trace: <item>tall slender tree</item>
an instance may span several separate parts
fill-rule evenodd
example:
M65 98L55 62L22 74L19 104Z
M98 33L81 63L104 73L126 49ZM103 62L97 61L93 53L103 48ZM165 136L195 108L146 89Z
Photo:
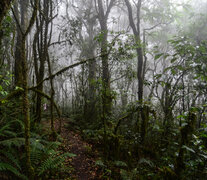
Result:
M134 35L134 39L137 47L136 46L137 60L137 69L138 87L138 99L140 104L141 104L140 108L141 124L141 139L144 144L146 134L147 132L147 126L149 118L149 108L146 106L142 106L143 100L143 92L144 72L143 74L144 69L143 60L144 62L143 51L143 47L141 39L140 26L140 22L141 18L140 16L141 12L142 0L138 0L137 4L136 2L135 4L137 13L136 16L136 26L135 23L133 16L132 6L129 0L125 0L126 5L128 10L128 14L130 26L132 30Z
M17 63L21 63L21 69L20 69L22 77L19 77L17 84L23 89L22 98L22 106L23 112L22 112L24 120L24 124L25 133L24 131L25 139L25 146L26 160L26 164L27 174L30 179L34 179L34 170L31 164L30 155L30 119L29 108L28 87L28 64L26 54L26 42L28 34L29 34L34 23L37 15L39 0L35 0L33 6L34 4L34 9L31 17L27 25L26 20L26 14L28 6L29 1L20 0L21 12L21 24L14 11L14 13L15 19L17 23L17 27L18 27L21 33L20 48L20 55L21 61Z
M99 23L101 28L101 39L100 37L101 43L101 48L102 68L102 86L103 84L102 91L102 115L104 126L105 127L106 120L106 116L107 116L110 114L111 110L112 100L110 86L110 76L109 72L108 53L108 48L107 50L108 45L107 41L108 35L108 31L107 22L110 12L112 8L115 4L115 0L111 0L110 2L107 1L105 7L102 0L97 0L97 6Z
M45 73L45 64L47 57L48 48L49 42L49 24L50 24L52 20L52 18L50 22L50 8L49 1L45 0L43 0L41 4L40 2L39 8L42 13L39 13L38 17L36 19L36 32L34 37L33 46L34 65L35 71L36 80L36 84L40 84L37 89L37 90L42 92L43 90L43 81ZM42 107L42 97L41 95L37 93L36 96L36 109L35 107L36 113L35 122L39 122L41 121Z
M142 2L142 0L139 0L136 4L136 12L137 10L136 18L137 22L135 23L133 16L133 13L131 3L128 1L130 0L125 0L125 1L128 11L129 22L133 32L134 36L135 42L137 45L136 51L137 53L137 61L138 61L137 65L137 69L138 87L138 97L139 101L142 101L143 99L143 51L141 39L140 28L140 22L141 18L140 17Z

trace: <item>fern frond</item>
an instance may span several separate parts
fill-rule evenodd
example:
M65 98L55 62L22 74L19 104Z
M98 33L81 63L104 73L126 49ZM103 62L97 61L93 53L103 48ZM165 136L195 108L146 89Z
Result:
M44 145L41 143L41 139L39 139L31 138L30 141L31 145L31 149L34 150L43 150L44 149Z
M62 164L69 155L70 154L66 153L64 154L63 154L59 156L53 157L55 156L50 156L49 158L44 161L38 169L39 173L38 174L39 176L45 172L45 171L58 168L59 165Z
M17 133L13 131L8 130L4 130L3 134L4 132L4 135L2 136L9 137L17 137Z
M0 141L0 145L2 145L6 147L11 147L13 145L17 147L20 147L24 145L24 143L25 139L23 138L17 137L19 138L15 137L17 138L11 138L6 140Z
M33 151L32 150L30 156L31 162L33 167L37 166L39 163L40 165L40 163L43 158L42 152L41 152L37 150Z
M0 162L0 171L8 171L12 172L15 176L20 177L22 179L23 179L27 180L28 178L19 172L16 168L11 165L7 163Z
M14 125L12 124L17 123L20 127L23 132L24 128L24 124L22 120L16 119L11 121L10 120L9 125Z
M16 167L20 170L21 170L20 163L18 159L17 160L13 153L9 152L11 151L4 150L0 150L0 154L1 154L9 160L10 160L11 163L15 165L15 167Z
M61 143L59 142L48 142L46 146L45 147L44 152L46 153L52 149L54 150L58 148L59 147Z
M9 126L11 125L8 124L4 125L4 126L0 128L0 136L4 136L5 138L6 134L4 133L6 129L7 130L11 127Z

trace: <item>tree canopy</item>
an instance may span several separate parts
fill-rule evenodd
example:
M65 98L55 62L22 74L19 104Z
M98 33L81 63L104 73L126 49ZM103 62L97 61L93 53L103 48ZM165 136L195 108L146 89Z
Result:
M207 2L203 0L191 1L183 0L179 1L171 0L67 0L0 0L0 179L124 179L164 179L205 179L207 175L207 57Z

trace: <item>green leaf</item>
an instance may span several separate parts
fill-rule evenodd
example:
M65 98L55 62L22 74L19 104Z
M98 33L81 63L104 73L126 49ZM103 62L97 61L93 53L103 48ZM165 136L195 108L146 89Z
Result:
M191 152L194 153L196 152L191 148L185 145L183 145L182 148L186 149L186 150Z
M97 160L95 163L95 165L102 167L106 167L105 166L102 160Z
M162 53L155 55L155 58L154 59L156 60L160 58L163 54L164 53Z
M127 167L127 164L125 162L121 161L115 161L114 164L119 167Z
M176 118L178 119L186 117L183 115L178 115Z
M174 58L170 60L172 62L170 63L174 63L177 59L178 58Z
M205 159L207 160L207 155L202 154L198 154L201 156Z
M16 90L22 90L23 92L24 89L20 87L16 86L15 89Z
M179 66L176 66L176 68L182 71L184 70L184 66L183 68L181 65L177 65Z
M171 69L172 74L175 75L176 74L176 70L175 69Z
M71 153L67 153L67 156L70 157L76 157L78 155Z
M150 167L154 167L154 163L150 160L143 158L141 158L138 163L141 164L146 164L150 166Z
M156 73L155 78L158 79L163 76L162 75L162 74L157 74Z

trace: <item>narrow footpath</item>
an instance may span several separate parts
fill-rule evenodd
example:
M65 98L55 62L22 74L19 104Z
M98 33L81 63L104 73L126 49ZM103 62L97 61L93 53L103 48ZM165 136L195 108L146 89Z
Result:
M76 154L76 156L71 158L66 159L66 165L74 167L71 176L66 179L83 180L94 180L101 179L100 174L99 172L98 174L98 168L95 164L96 158L96 154L93 150L93 149L92 145L82 140L81 136L77 133L69 130L66 127L67 123L68 125L67 119L62 119L62 123L61 136L63 139L62 147L61 148L63 152L67 152L71 153ZM58 128L58 120L56 120L55 127L57 130Z

